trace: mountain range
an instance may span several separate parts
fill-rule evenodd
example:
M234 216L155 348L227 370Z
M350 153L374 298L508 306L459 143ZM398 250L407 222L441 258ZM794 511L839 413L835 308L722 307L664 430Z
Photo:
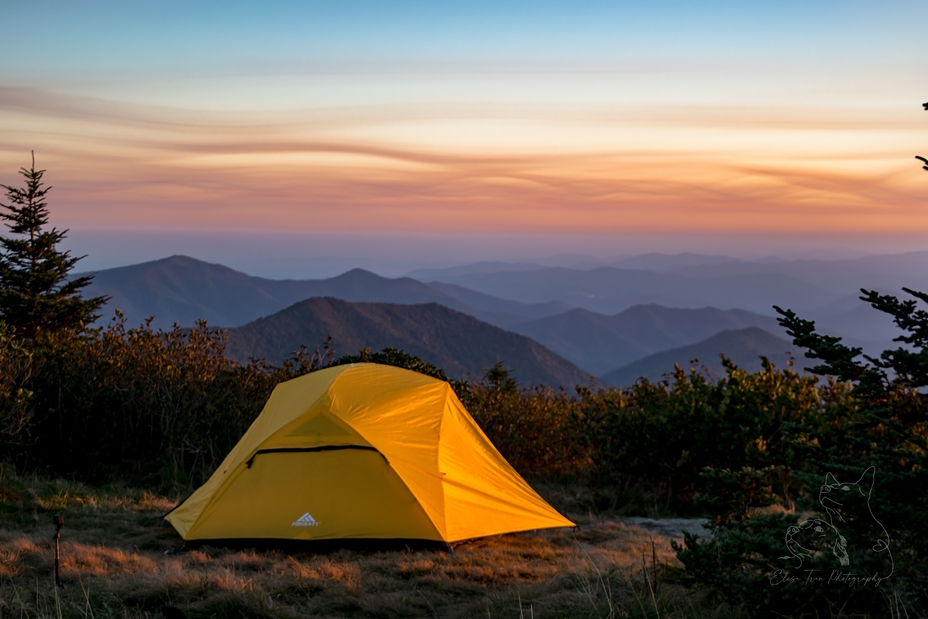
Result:
M758 327L749 327L744 329L723 331L695 344L649 355L610 372L604 373L599 377L601 381L614 386L627 386L632 384L640 377L646 377L653 382L660 380L678 365L686 371L694 369L715 380L726 374L719 355L724 354L740 368L753 373L761 370L761 354L778 367L783 369L794 356L791 352L796 349L790 342L777 337ZM806 359L797 359L797 364L800 368L806 365Z
M386 278L357 268L332 278L313 280L276 280L257 277L183 256L96 272L87 294L112 296L103 316L120 307L132 326L154 315L153 326L187 325L204 318L212 325L230 328L230 349L241 358L254 354L278 361L300 345L322 343L326 334L299 327L300 320L317 322L340 336L339 351L379 346L376 333L390 334L388 346L420 350L428 360L427 349L456 371L479 375L489 362L519 358L524 381L551 382L593 374L612 384L628 382L629 373L651 371L637 362L664 364L663 373L697 355L687 347L704 344L722 348L709 355L743 349L747 357L782 354L784 339L769 307L774 304L795 309L804 317L817 319L826 333L847 336L849 345L862 345L867 352L881 350L897 332L892 322L857 299L856 289L848 290L856 268L860 280L883 286L921 280L918 266L928 259L928 253L837 261L741 261L721 256L655 254L617 259L616 265L584 269L524 263L483 263L414 273L433 280L425 282L410 277ZM491 354L455 363L447 354L453 347L434 338L440 324L447 325L443 332L480 342ZM327 297L326 306L301 305L304 319L284 311L305 301ZM332 304L338 301L349 303L340 323ZM540 361L539 344L560 361ZM276 327L256 327L252 322L273 317ZM747 334L750 328L764 329L773 340ZM532 357L548 369L526 370ZM419 316L427 325L400 318L403 313ZM522 351L501 344L519 341ZM287 328L300 337L283 337ZM551 369L562 362L572 369ZM582 256L569 258L582 265Z
M165 259L95 272L93 281L87 290L87 295L108 295L112 298L103 310L105 319L116 308L121 309L130 325L140 324L149 317L154 317L153 326L167 328L176 322L182 325L191 325L200 318L215 326L234 327L271 314L307 298L328 296L350 301L411 304L418 303L438 303L478 317L492 323L511 324L561 312L571 307L561 303L528 304L494 297L447 284L431 286L407 277L390 279L359 269L354 269L336 277L318 280L275 280L248 275L221 265L208 263L184 256L173 256Z
M726 330L734 330L750 327L759 327L771 333L781 333L782 329L773 318L742 310L721 310L710 307L695 309L668 308L653 304L635 306L613 316L577 309L513 326L515 332L531 337L577 365L598 376L651 354L693 344Z
M520 383L570 387L589 384L590 375L531 339L499 328L436 303L404 305L399 304L350 302L329 297L316 297L299 302L279 312L228 331L227 350L233 358L244 362L250 357L263 358L279 364L301 345L314 346L330 336L337 355L354 354L365 348L377 351L387 348L398 348L423 359L443 369L449 377L459 379L481 378L486 368L501 360Z
M673 255L656 253L600 259L577 256L564 257L557 261L548 260L530 263L480 262L439 269L420 269L406 274L421 281L449 281L464 276L510 272L538 271L554 267L566 268L570 270L589 271L602 267L620 270L646 271L702 278L713 278L725 276L778 274L800 279L818 288L840 295L853 294L860 288L884 288L897 293L903 286L916 289L925 289L928 279L925 266L928 261L928 250L898 254L872 255L853 258L829 259L802 258L790 260L774 257L756 260L746 260L723 256L686 253Z
M526 303L557 301L599 313L614 314L635 305L650 304L688 308L711 306L726 309L742 309L772 315L773 304L805 311L844 296L805 281L793 275L775 272L737 273L711 276L652 271L600 267L590 270L551 268L515 272L507 271L450 276L440 280L483 293Z

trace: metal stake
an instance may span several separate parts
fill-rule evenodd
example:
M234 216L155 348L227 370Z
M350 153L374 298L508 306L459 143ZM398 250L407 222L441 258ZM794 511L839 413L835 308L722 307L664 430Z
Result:
M61 530L64 522L64 518L62 514L55 514L53 517L53 523L56 527L56 531L54 535L55 547L55 578L57 587L62 587L62 583L60 577L60 549L59 542Z

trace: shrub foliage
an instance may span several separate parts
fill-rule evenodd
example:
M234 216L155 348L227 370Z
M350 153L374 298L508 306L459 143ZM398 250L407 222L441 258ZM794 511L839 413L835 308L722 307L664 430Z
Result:
M399 350L364 351L336 359L328 342L310 352L303 348L279 368L257 360L241 365L225 356L223 334L201 322L192 329L153 330L148 324L129 329L119 314L108 326L79 332L46 333L32 339L16 338L8 331L0 331L0 438L6 447L3 454L24 469L42 469L62 476L99 481L116 479L165 488L187 488L202 482L256 418L275 384L330 365L366 361L398 365L447 380L442 370ZM529 477L582 482L597 491L599 506L653 513L692 511L703 468L782 467L776 493L788 500L795 484L787 475L789 454L780 429L783 424L833 416L836 409L849 407L848 393L839 382L819 386L814 378L768 365L762 373L749 374L728 363L728 375L714 383L679 368L662 383L643 380L625 390L596 390L580 386L573 392L541 386L518 390L501 364L488 369L486 379L473 383L450 381L472 415L515 468Z
M223 334L201 322L191 329L154 330L147 324L128 330L119 314L108 327L81 332L44 333L32 340L0 339L3 406L0 421L10 458L23 468L43 470L61 476L96 481L117 480L165 488L186 488L202 483L255 419L275 384L325 365L327 348L298 352L280 368L255 361L243 366L225 356Z
M915 299L903 300L863 289L861 299L891 316L904 333L895 339L903 345L873 358L843 344L839 338L817 334L814 324L780 308L781 320L796 344L808 349L807 357L821 361L812 371L824 375L833 375L853 386L849 406L835 407L829 415L798 418L782 425L782 436L803 516L791 515L753 517L750 508L763 501L763 486L769 482L768 473L747 468L737 472L708 469L704 493L714 498L715 530L710 540L687 538L677 554L686 567L686 578L754 616L842 616L850 610L873 617L901 616L909 609L924 609L928 600L928 524L924 516L928 508L928 420L924 388L928 382L928 312L918 308L917 301L928 302L928 295L905 289ZM718 501L727 486L748 499L741 506Z

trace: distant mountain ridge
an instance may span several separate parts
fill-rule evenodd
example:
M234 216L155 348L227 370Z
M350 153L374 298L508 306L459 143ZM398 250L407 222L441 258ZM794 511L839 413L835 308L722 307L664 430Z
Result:
M299 301L312 297L330 296L350 301L384 302L406 304L435 302L463 312L506 325L555 313L569 307L558 303L527 304L501 299L449 285L442 286L446 292L410 278L385 278L361 269L353 269L336 277L319 280L274 280L248 275L221 265L208 263L185 256L173 256L161 260L97 271L86 295L109 295L113 298L104 309L102 319L107 321L116 307L123 311L130 325L136 325L153 315L155 327L170 327L174 322L190 327L196 320L204 319L214 326L235 327L274 313Z
M742 309L772 315L772 306L777 305L800 309L814 307L836 299L840 296L794 276L781 273L741 273L708 277L666 272L599 267L591 270L552 268L515 272L477 273L443 278L442 282L455 284L486 294L524 303L533 303L557 301L599 313L615 314L635 305L655 304L687 308L710 306L726 309Z
M501 360L520 383L570 387L589 384L590 375L528 337L509 332L436 303L407 305L380 303L349 302L329 297L315 297L300 302L272 315L228 331L227 350L231 357L244 361L250 357L263 358L279 363L302 345L311 346L322 343L330 334L337 355L354 354L365 347L375 352L391 346L420 357L441 368L453 379L481 378L484 370Z
M669 307L694 309L709 306L724 310L743 309L772 317L774 304L795 310L825 327L856 339L885 340L893 330L876 319L869 328L868 308L862 311L856 299L860 285L896 294L901 286L928 290L928 252L913 253L842 260L746 261L717 256L651 254L614 260L619 264L647 266L652 270L604 267L588 270L539 266L529 271L530 264L482 263L473 266L482 272L442 278L427 284L407 277L390 279L357 269L324 280L274 280L253 276L181 255L141 264L98 271L88 294L109 294L114 298L104 311L104 321L116 306L124 310L131 325L154 315L156 326L169 326L175 321L186 325L201 317L218 326L237 326L311 296L332 296L353 301L411 303L437 302L505 328L578 308L610 316L637 305L655 304Z
M533 338L553 351L593 374L601 375L647 355L696 343L719 332L755 326L773 333L783 332L776 319L743 310L722 310L712 307L696 309L668 308L658 305L638 305L612 316L577 309L513 326L514 331Z
M688 372L692 367L716 380L726 374L719 355L723 353L739 367L750 372L755 372L761 369L760 355L766 356L777 367L783 368L794 355L800 368L807 363L801 354L791 355L796 349L790 342L777 337L758 327L749 327L744 329L722 331L703 341L690 345L650 355L600 376L601 381L620 388L634 384L639 377L647 377L652 383L662 379L665 374L673 371L675 363Z
M880 284L871 287L896 295L895 284L928 290L928 251L842 260L746 261L717 256L651 254L613 259L616 264L650 267L633 269L604 266L591 269L486 262L458 269L453 276L426 283L407 277L387 278L357 268L332 278L313 280L275 280L248 275L221 265L180 256L97 272L87 295L109 294L114 298L103 311L102 323L111 318L113 308L122 308L131 327L154 315L154 327L189 326L203 318L213 326L237 327L280 311L307 298L331 297L353 302L388 303L404 305L436 303L532 339L591 374L602 375L647 356L695 344L722 331L759 327L774 335L783 333L772 316L772 304L796 310L802 317L815 320L823 333L845 336L848 345L863 347L868 354L879 354L898 332L890 319L859 301L855 280ZM571 256L578 266L587 257Z
M490 323L510 330L513 326L533 320L556 315L574 309L571 305L556 301L541 303L529 304L508 300L474 291L457 285L438 282L431 282L427 284L430 288L455 299L474 310L468 311L462 310Z
M454 276L477 273L514 272L537 270L546 266L534 263L513 263L497 261L483 261L477 263L436 269L428 268L417 269L406 274L406 276L421 281L430 281L440 277L449 276Z
M773 257L755 260L687 253L673 254L648 253L637 256L579 260L557 266L540 266L529 270L530 263L494 263L496 270L488 270L486 262L429 271L431 281L453 283L489 294L530 303L536 295L549 300L558 300L593 311L610 314L636 304L657 303L665 306L690 308L708 305L723 308L739 308L769 314L772 304L812 313L815 319L829 318L830 314L817 311L848 295L856 295L860 288L881 289L896 294L904 287L928 291L928 251L916 251L898 254L873 255L850 258L804 258L792 259ZM548 285L548 291L527 285L534 277ZM639 279L631 272L644 272L659 277ZM793 293L784 285L791 281L801 284ZM526 271L536 274L525 278L513 277ZM739 291L739 284L746 282L749 286ZM611 270L611 277L600 276Z

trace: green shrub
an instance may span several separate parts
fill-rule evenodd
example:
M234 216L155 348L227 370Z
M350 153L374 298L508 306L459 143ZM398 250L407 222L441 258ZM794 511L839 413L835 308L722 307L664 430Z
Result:
M399 350L366 351L334 360L329 343L311 352L304 349L280 368L255 360L243 365L226 358L222 333L201 323L192 329L152 330L148 324L129 330L119 316L110 326L79 333L43 334L31 341L0 337L1 428L12 447L5 455L23 468L92 481L120 480L163 489L192 489L210 474L259 413L271 391L280 382L329 365L367 361L406 367L447 381L442 370ZM477 422L515 468L528 477L581 484L592 491L593 507L649 514L698 512L719 507L694 505L694 498L711 480L705 469L759 470L778 499L788 503L799 482L787 475L795 467L791 444L784 440L783 427L803 421L821 425L849 403L847 390L838 383L818 385L814 378L766 365L764 371L751 375L727 362L727 375L714 383L678 368L668 381L653 383L644 380L625 390L577 388L574 393L541 386L518 390L501 363L488 370L484 379L473 384L450 381Z
M464 402L468 410L493 443L514 467L526 476L559 480L576 480L586 475L591 466L589 437L586 431L583 405L566 392L540 386L519 391L508 386L504 378L494 383L484 381L471 385Z
M750 375L724 358L727 375L712 383L696 371L686 374L678 366L669 382L653 383L643 380L621 393L586 394L591 443L595 446L591 476L597 485L623 488L635 483L650 486L651 490L664 497L664 512L692 511L694 495L703 484L703 471L708 467L733 470L748 468L764 469L772 478L770 482L784 503L789 504L798 484L788 477L793 455L782 429L788 424L803 420L817 420L833 414L834 410L851 406L847 391L836 384L820 386L814 377L800 375L790 369L779 370L764 359L764 370Z
M225 357L222 332L200 322L193 329L152 330L148 324L127 330L120 316L109 326L80 333L69 332L45 333L32 340L18 342L1 360L6 378L10 368L29 366L29 372L21 371L4 399L4 410L15 410L16 400L11 394L18 393L29 411L18 415L28 420L28 428L19 432L29 438L9 453L23 468L43 470L57 475L95 481L119 479L137 484L166 488L188 488L204 481L258 415L275 384L319 367L325 361L317 351L311 355L299 354L281 367L272 367L256 360L243 366Z
M33 393L27 388L34 369L34 361L30 350L22 341L12 336L6 323L0 322L0 444L8 454L20 448L28 438L34 409L32 405Z
M923 616L928 597L928 465L928 401L924 392L928 382L928 314L913 302L862 290L862 299L891 316L904 333L895 339L908 346L884 352L879 358L861 357L861 349L847 348L839 338L817 334L813 323L798 318L793 312L780 310L782 323L798 345L808 349L807 357L822 361L811 371L854 382L848 406L834 407L828 415L799 417L782 425L782 444L795 481L802 490L797 504L808 516L802 519L752 518L750 513L729 502L715 501L716 525L711 539L699 540L689 537L677 551L690 584L701 586L754 616L843 616L852 611L869 617ZM728 478L726 484L747 494L757 477L752 471L743 471ZM906 290L918 300L928 303L928 295ZM707 484L706 492L719 498L718 489ZM803 550L792 543L798 536L805 541ZM837 382L830 381L826 388L839 391ZM823 532L820 537L808 536L818 528ZM822 582L808 577L824 575Z

